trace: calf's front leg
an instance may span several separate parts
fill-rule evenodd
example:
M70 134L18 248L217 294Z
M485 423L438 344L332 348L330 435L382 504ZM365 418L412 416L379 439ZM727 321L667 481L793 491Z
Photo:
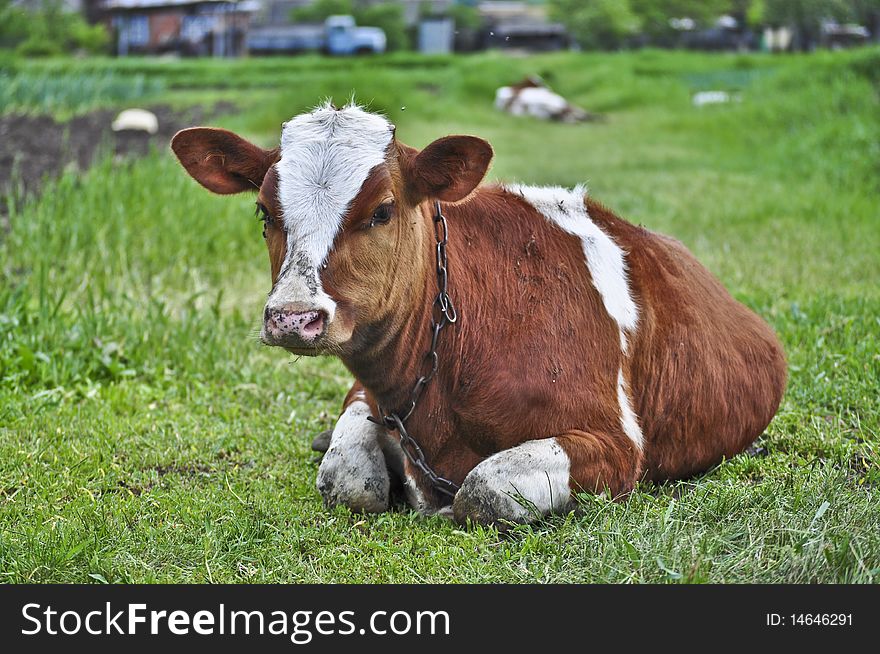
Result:
M374 513L386 511L389 506L390 480L388 469L381 445L385 430L380 426L367 420L371 409L362 399L354 399L344 410L333 430L329 446L321 462L317 477L317 486L327 506L345 505L352 511Z
M527 523L551 513L564 512L573 509L573 494L580 491L599 492L608 489L614 498L631 490L635 485L641 463L641 452L622 432L610 434L571 431L556 437L529 441L490 456L475 467L466 477L453 502L454 519L462 524L469 520L480 524Z

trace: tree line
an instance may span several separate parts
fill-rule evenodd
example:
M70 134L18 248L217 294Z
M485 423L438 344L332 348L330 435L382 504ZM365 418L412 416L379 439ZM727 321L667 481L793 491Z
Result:
M880 0L547 0L551 17L565 24L573 39L584 49L618 49L634 42L636 36L641 36L649 44L663 46L673 45L679 33L670 19L690 18L699 27L710 27L719 16L729 15L735 18L741 26L756 29L766 26L790 28L794 32L796 44L802 49L809 49L818 43L822 21L855 22L866 26L875 38L880 30Z

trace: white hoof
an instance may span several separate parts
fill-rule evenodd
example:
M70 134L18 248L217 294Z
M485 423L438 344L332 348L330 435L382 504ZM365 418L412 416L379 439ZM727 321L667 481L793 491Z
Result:
M482 462L467 475L453 502L453 511L456 522L465 523L468 519L479 524L490 525L531 522L551 512L565 510L570 502L569 476L570 472L570 462L568 456L554 438L527 442L515 447L495 454Z
M366 420L370 413L368 406L363 402L354 402L345 411L335 426L329 447L321 462L317 477L317 487L328 507L343 505L356 512L376 513L388 510L390 484L389 475L379 439L382 434L382 428Z

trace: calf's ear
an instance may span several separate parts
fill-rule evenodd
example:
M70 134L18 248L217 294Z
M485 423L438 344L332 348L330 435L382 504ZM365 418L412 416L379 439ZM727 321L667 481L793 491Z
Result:
M435 198L445 202L458 202L470 195L483 179L493 158L493 149L487 141L474 136L456 135L441 138L431 143L414 156L408 157L403 166L404 177L410 194L416 202L429 198Z
M217 128L197 127L179 131L171 140L171 147L180 162L190 175L203 186L213 192L220 194L228 194L239 193L247 190L258 191L267 171L278 159L278 149L265 150L229 131Z

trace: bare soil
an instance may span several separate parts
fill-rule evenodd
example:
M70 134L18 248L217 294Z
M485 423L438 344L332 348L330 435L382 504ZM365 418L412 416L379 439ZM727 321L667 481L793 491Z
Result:
M235 106L230 103L217 103L209 112L200 106L178 111L164 105L146 107L158 117L159 131L155 134L130 130L113 132L110 125L119 111L114 109L102 109L74 118L67 122L57 122L51 116L15 114L0 116L0 234L8 227L8 204L10 196L21 199L38 193L45 182L58 177L64 171L71 168L81 171L86 171L100 153L112 152L119 156L144 156L152 146L161 149L167 147L171 138L179 129L203 123L206 118L235 111Z

